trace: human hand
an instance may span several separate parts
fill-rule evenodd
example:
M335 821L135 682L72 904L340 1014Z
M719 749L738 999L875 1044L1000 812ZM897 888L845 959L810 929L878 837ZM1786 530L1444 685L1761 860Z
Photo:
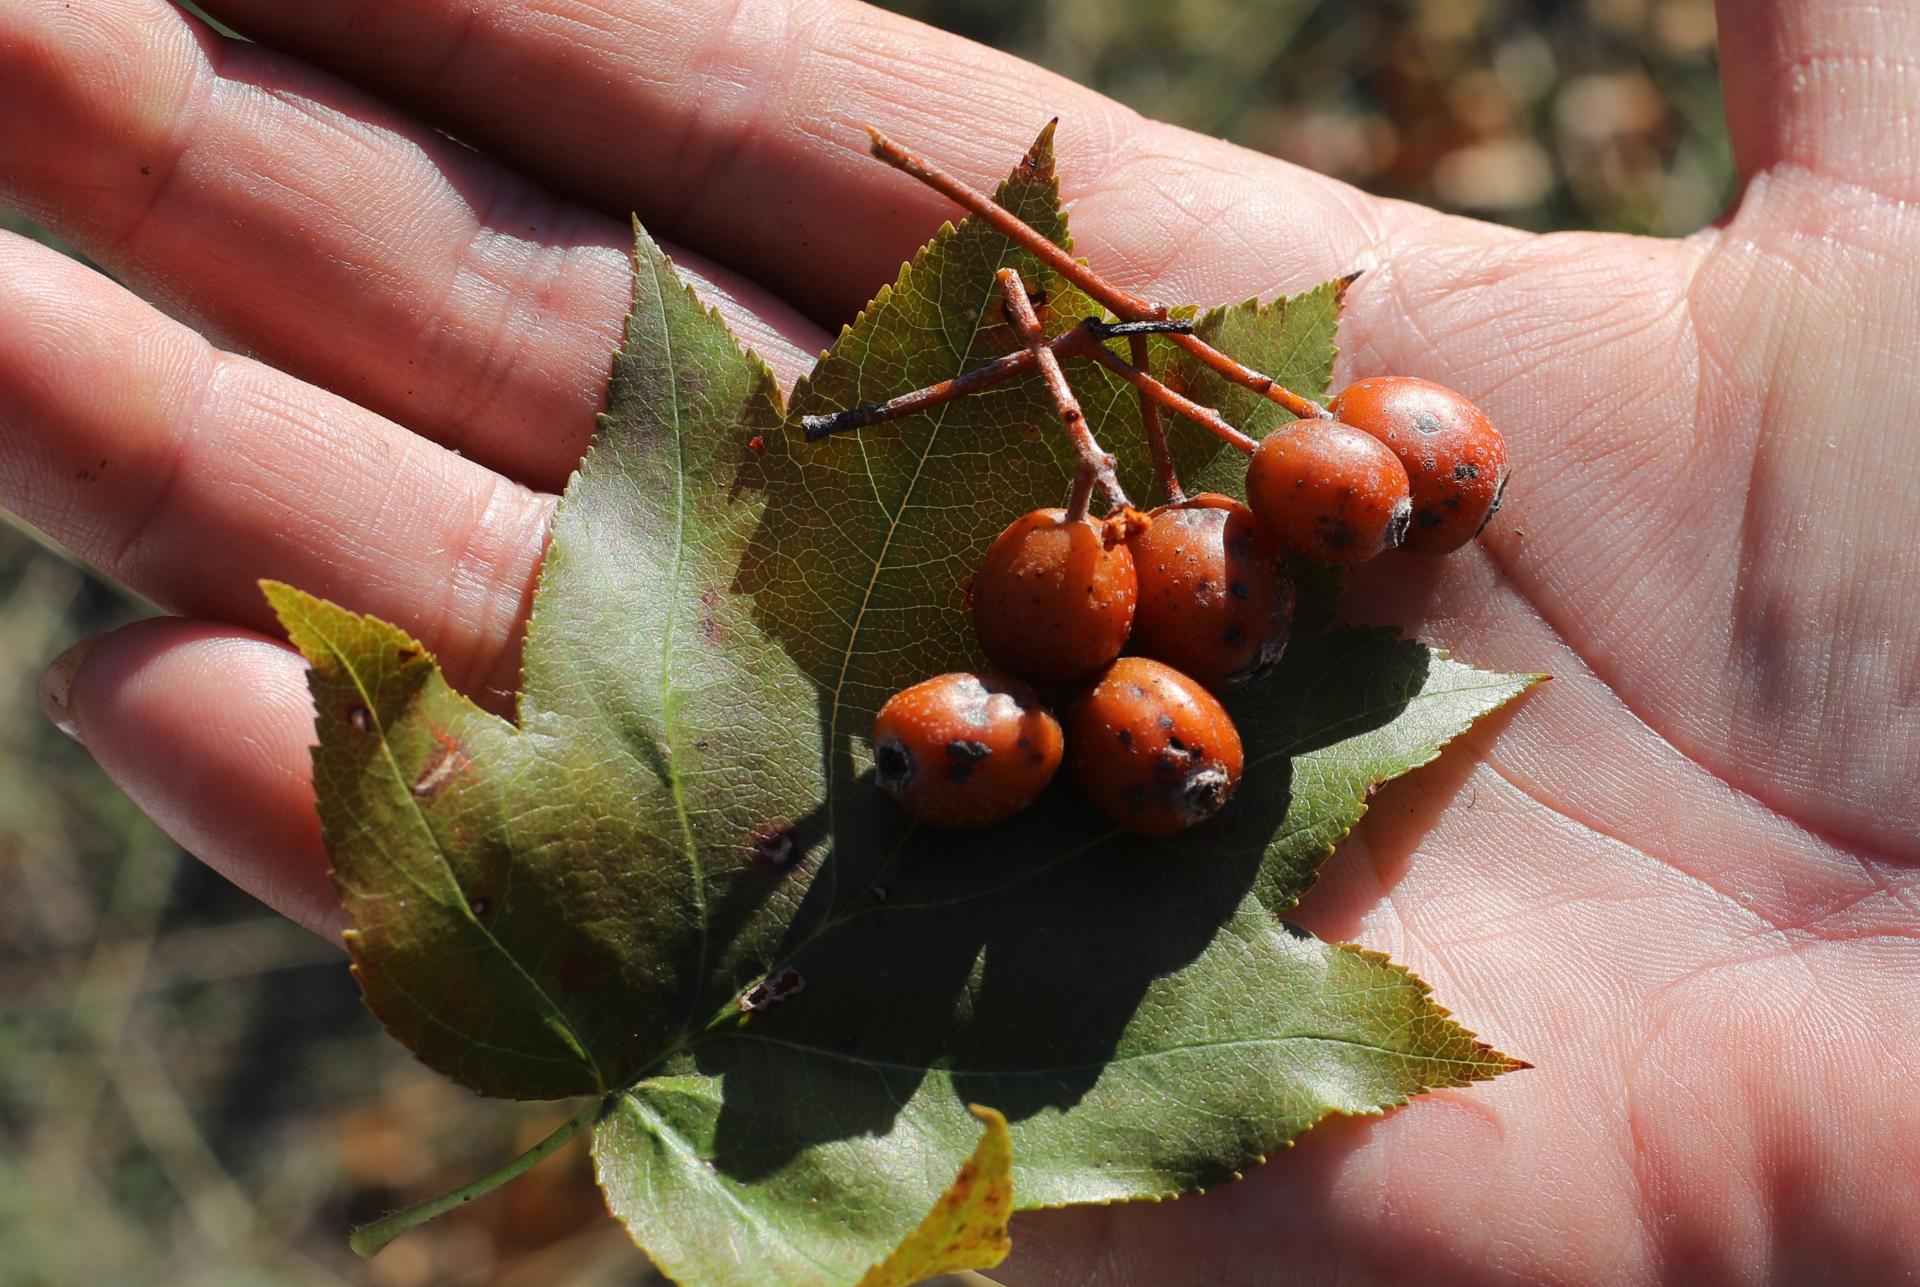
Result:
M586 443L627 295L627 209L671 242L734 323L788 380L950 209L864 155L866 121L988 183L1056 112L1078 250L1125 284L1166 300L1229 301L1368 269L1348 298L1340 378L1386 372L1434 377L1481 401L1506 431L1517 470L1504 513L1472 549L1443 562L1384 558L1357 580L1352 616L1401 622L1483 666L1553 670L1556 682L1386 792L1300 912L1316 932L1388 949L1535 1070L1369 1121L1328 1122L1285 1158L1198 1200L1025 1216L1003 1279L1017 1283L1888 1278L1920 1272L1920 1132L1909 1109L1920 1064L1920 605L1920 368L1920 21L1868 0L1723 4L1725 91L1746 189L1734 215L1686 241L1517 233L1372 198L1293 167L1159 125L1005 57L864 8L798 1L740 6L360 0L301 6L230 0L213 8L267 45L223 43L161 0L5 0L0 29L0 198L32 212L229 353L48 250L0 238L0 504L182 617L130 626L57 668L49 699L113 777L187 847L295 918L337 929L307 778L311 712L299 659L273 638L254 580L276 576L402 624L436 650L455 682L501 705L516 683L518 636L553 497ZM493 161L437 136L423 119L489 151Z

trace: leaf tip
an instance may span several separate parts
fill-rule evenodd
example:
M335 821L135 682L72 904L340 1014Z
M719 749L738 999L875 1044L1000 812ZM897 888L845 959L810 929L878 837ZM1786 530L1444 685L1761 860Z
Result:
M314 598L288 583L269 578L261 578L256 583L262 594L284 627L292 627L288 617L299 609L315 602Z
M966 1105L968 1112L985 1125L988 1131L996 1136L1007 1131L1008 1124L1004 1116L1000 1111L989 1106L976 1103L970 1103Z
M1027 151L1022 162L1022 168L1035 178L1051 177L1054 171L1055 159L1054 141L1060 120L1059 115L1055 115L1046 122Z

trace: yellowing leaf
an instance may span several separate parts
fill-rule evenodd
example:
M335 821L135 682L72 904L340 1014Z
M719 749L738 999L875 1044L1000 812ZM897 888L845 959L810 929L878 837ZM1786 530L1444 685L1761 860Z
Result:
M968 1109L986 1126L979 1143L945 1194L916 1229L886 1259L863 1275L857 1287L907 1287L933 1275L994 1267L1012 1250L1008 1224L1013 1208L1011 1139L1005 1119L997 1110L973 1104Z

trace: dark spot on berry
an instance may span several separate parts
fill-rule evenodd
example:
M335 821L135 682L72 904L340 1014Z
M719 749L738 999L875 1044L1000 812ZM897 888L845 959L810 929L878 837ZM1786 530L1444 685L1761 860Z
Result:
M1223 632L1222 642L1231 647L1236 647L1244 641L1245 635L1244 631L1240 625L1232 624Z
M1137 698L1144 699L1147 695L1145 688L1138 684L1131 684L1129 687L1131 695Z
M1244 600L1251 598L1250 590L1244 582L1237 580L1228 583L1228 592L1232 598Z
M1320 537L1330 549L1339 550L1344 549L1353 543L1354 535L1350 525L1333 516L1321 515L1317 521Z
M1145 808L1148 802L1149 794L1145 787L1135 785L1127 788L1122 793L1123 802L1128 808L1137 810Z
M1179 736L1170 734L1167 739L1167 744L1169 748L1176 752L1184 753L1188 750L1185 743Z
M1131 748L1134 739L1130 730L1122 728L1117 733L1117 739L1122 747Z
M898 739L888 738L875 745L875 782L888 792L897 793L909 784L915 774L915 765L912 755Z
M1510 476L1501 478L1491 505L1475 533L1476 537L1500 509L1503 501L1505 489ZM1517 534L1520 529L1516 529Z
M955 739L947 744L946 751L948 761L947 776L951 782L962 782L970 780L976 764L991 754L991 748L984 742Z
M1438 418L1429 412L1423 411L1414 414L1414 426L1421 435L1433 435L1442 431L1443 426Z
M1470 462L1463 462L1456 465L1453 472L1456 481L1463 481L1477 478L1479 473L1478 466Z
M1440 526L1443 520L1438 511L1428 508L1422 508L1415 514L1415 521L1423 528L1434 528Z
M1449 496L1441 502L1443 507L1450 510L1457 511L1461 508L1461 503L1458 496Z
M1170 733L1175 727L1175 723L1172 717L1167 714L1163 713L1158 716L1157 723L1161 730Z

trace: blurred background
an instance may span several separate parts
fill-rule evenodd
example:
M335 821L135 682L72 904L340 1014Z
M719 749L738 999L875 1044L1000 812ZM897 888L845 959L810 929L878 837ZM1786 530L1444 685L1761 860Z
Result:
M151 611L0 518L0 1287L83 1284L644 1284L657 1281L604 1212L579 1149L361 1263L344 1246L349 1226L466 1181L533 1143L566 1113L479 1101L417 1066L366 1014L337 949L277 919L181 853L123 799L84 753L40 719L33 692L40 667L72 642ZM898 0L888 7L1037 61L1153 115L1290 159L1373 190L1537 230L1575 227L1679 235L1710 221L1732 195L1732 164L1718 96L1710 0ZM1 209L0 225L59 245L48 233Z

